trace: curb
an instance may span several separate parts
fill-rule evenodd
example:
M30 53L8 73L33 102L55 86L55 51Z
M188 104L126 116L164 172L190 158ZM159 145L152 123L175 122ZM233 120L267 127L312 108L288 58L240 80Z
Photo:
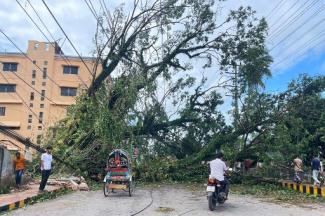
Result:
M2 206L0 206L0 213L2 213L6 211L9 211L25 207L26 205L27 204L35 198L36 198L43 195L44 194L37 194L37 195L30 197L28 197L22 200L12 203ZM63 188L59 188L52 191L47 192L49 193L54 193L62 189Z
M31 198L29 198L19 201L17 201L17 202L2 206L0 206L0 212L11 210L12 210L25 207L25 205L29 200Z
M281 184L283 188L293 189L293 190L301 192L299 193L304 193L308 195L314 195L316 198L317 196L324 197L325 199L325 187L320 187L314 186L310 184L299 184L289 181L282 181L284 180L278 182L282 183Z

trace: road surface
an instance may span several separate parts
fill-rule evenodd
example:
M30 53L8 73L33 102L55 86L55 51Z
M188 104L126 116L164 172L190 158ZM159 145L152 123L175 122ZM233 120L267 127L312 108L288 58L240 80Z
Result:
M278 204L255 198L251 196L231 195L225 204L218 206L214 212L209 211L207 201L203 186L201 191L192 191L186 188L178 186L165 186L153 189L136 189L133 196L129 197L127 193L123 192L112 194L108 197L104 197L102 191L76 192L48 201L40 203L10 212L6 215L19 216L62 216L66 215L73 216L87 216L124 215L122 216L141 215L160 216L164 215L179 216L201 215L236 216L248 215L253 216L286 216L290 215L295 216L305 216L309 215L318 216L325 216L325 204L306 204L303 206L299 206L287 204Z

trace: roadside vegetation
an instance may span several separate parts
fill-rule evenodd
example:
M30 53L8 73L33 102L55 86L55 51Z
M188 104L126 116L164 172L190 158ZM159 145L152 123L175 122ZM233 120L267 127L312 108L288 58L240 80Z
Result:
M284 188L279 185L271 184L235 184L231 186L231 193L235 194L246 195L252 195L259 198L273 202L285 203L289 203L295 205L305 204L312 203L325 203L325 199L321 197L315 197L312 195L308 195L292 190Z
M93 177L104 173L103 169L109 152L116 148L123 148L132 154L135 147L139 149L139 155L134 164L134 173L137 178L147 182L172 181L193 181L209 177L206 162L214 158L216 150L223 151L230 166L247 158L263 163L264 170L273 170L277 172L263 172L268 177L281 178L290 167L294 154L299 154L307 167L313 155L325 151L325 76L310 77L302 74L298 79L292 81L284 91L275 93L264 91L264 80L271 76L269 66L272 61L265 44L268 28L265 19L257 17L253 9L249 7L242 7L229 11L226 17L220 17L222 2L195 0L173 0L163 1L153 0L143 4L136 0L132 6L122 5L102 15L98 23L98 31L94 37L98 62L102 67L102 71L94 76L88 91L80 95L75 105L69 108L67 117L51 128L43 140L43 146L50 145L54 147L54 154L76 167L74 171L86 176ZM231 116L230 122L225 120L225 111L221 111L223 102L229 98L232 102L227 114Z

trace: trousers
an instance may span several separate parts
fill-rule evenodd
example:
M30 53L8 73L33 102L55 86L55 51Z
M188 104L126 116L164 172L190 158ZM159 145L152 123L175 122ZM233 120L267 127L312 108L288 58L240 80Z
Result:
M24 170L23 169L21 170L16 170L15 173L15 181L17 186L19 186L21 183L22 178Z
M42 170L42 177L41 182L39 188L40 191L43 191L46 185L48 179L51 173L51 170Z
M312 173L313 175L314 185L321 183L320 182L318 179L319 170L313 170Z

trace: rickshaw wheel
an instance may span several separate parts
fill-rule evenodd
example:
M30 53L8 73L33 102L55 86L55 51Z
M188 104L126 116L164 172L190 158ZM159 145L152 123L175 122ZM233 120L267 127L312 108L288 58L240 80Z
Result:
M128 187L129 191L129 197L133 196L132 195L133 190L132 187L132 181L129 181Z
M109 195L110 191L108 188L109 183L107 182L106 181L103 185L103 190L105 198L106 197Z

